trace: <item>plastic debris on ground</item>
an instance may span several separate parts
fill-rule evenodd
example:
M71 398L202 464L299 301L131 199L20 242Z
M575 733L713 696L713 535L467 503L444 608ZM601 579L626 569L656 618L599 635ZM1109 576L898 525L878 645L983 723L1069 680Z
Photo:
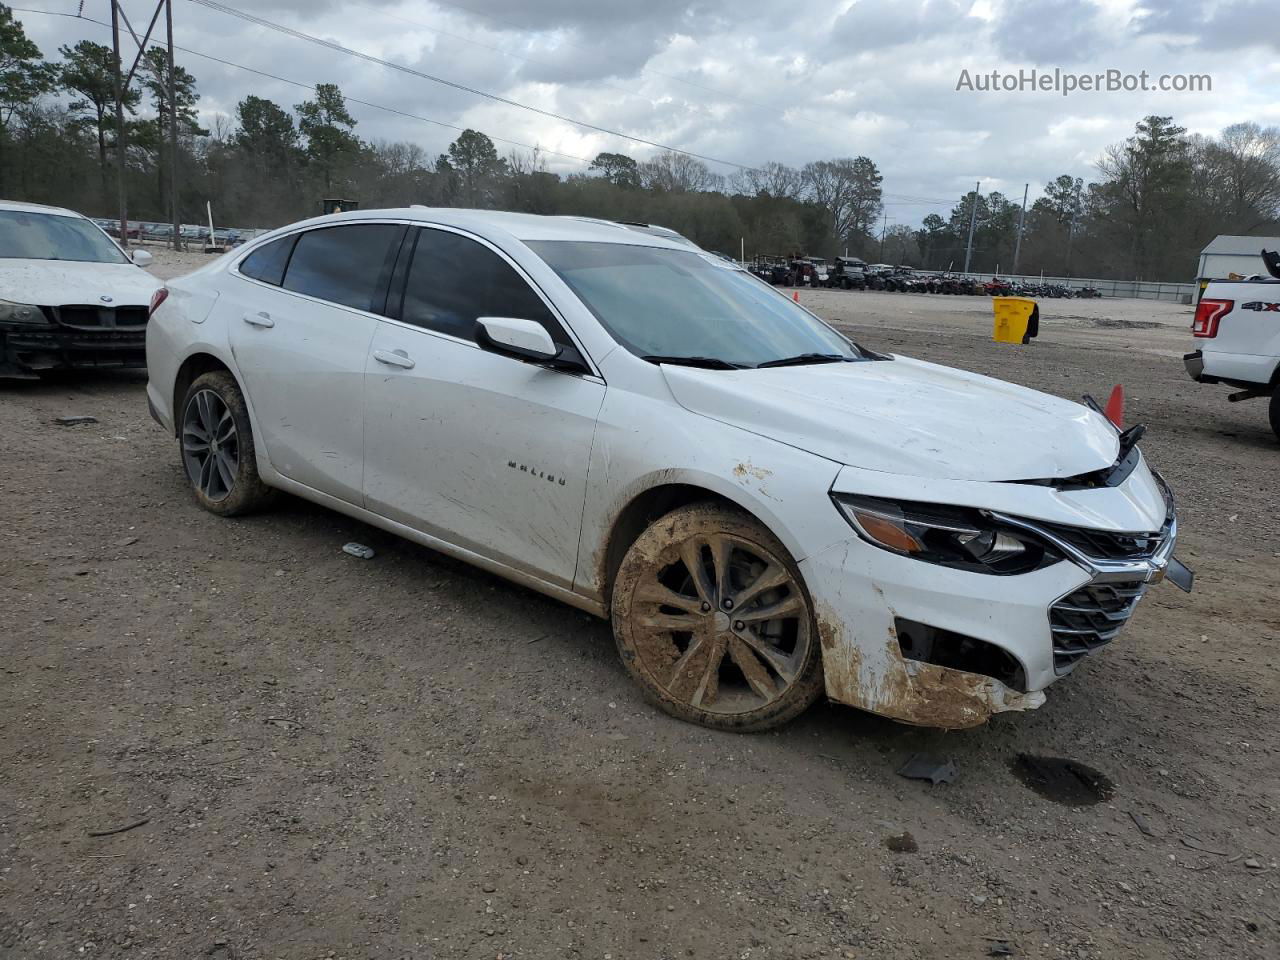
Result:
M918 753L912 755L897 772L901 776L911 779L926 780L933 784L953 782L959 774L953 762L948 759Z

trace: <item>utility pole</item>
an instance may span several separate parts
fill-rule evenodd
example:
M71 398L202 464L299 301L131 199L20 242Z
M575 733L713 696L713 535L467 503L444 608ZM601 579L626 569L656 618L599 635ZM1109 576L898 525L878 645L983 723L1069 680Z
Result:
M971 206L971 218L968 233L964 271L966 275L969 273L971 258L973 240L976 222L976 209L979 196L980 181L975 183L975 189Z
M1071 255L1074 235L1080 202L1080 183L1077 184L1069 230L1069 234L1067 244L1064 272L1067 277L1070 277L1070 271Z
M887 210L883 215L882 228L880 240L880 250L878 259L883 263L884 257L884 249L885 233L887 225Z
M178 203L178 150L176 88L174 57L173 14L173 0L167 0L166 5L168 89L169 109L170 168L170 200L172 223L172 243L175 250L181 250L180 219ZM211 234L209 243L215 243Z
M1017 277L1018 273L1020 251L1020 246L1023 234L1027 199L1029 187L1029 183L1024 185L1024 196L1019 220L1015 246L1012 274Z
M128 240L127 188L125 180L127 141L123 105L124 89L122 84L119 27L119 0L111 0L111 16L113 39L113 75L116 128L118 214L121 246L127 249Z

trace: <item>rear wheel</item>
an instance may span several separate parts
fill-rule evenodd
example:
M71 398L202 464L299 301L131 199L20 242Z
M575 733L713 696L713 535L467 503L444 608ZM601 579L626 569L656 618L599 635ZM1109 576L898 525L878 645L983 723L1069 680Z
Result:
M205 509L222 516L232 516L252 511L268 502L273 492L259 477L252 431L243 395L231 373L224 371L213 371L200 376L190 385L183 403L179 438L182 463L196 500Z
M612 595L613 628L620 656L651 702L676 718L721 730L752 732L776 728L801 714L822 691L821 655L810 601L797 568L786 548L757 520L712 502L684 506L654 522L629 549L619 569Z
M1269 403L1269 417L1271 426L1278 439L1280 439L1280 386L1276 390L1272 395Z

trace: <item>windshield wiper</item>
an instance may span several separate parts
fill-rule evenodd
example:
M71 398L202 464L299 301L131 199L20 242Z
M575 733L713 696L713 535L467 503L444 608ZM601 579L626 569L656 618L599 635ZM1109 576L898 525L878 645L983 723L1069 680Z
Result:
M846 362L855 361L859 358L842 354L804 353L795 356L767 361L757 364L757 368L779 367L821 363Z
M641 359L656 364L666 364L679 365L709 369L742 369L742 365L729 362L716 357L643 355Z

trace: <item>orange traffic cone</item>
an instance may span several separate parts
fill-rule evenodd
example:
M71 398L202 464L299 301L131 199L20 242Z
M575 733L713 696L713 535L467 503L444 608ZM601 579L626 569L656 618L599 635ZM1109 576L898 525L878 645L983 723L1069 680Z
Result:
M793 296L792 298L794 302L799 303L800 301L799 295L798 291L793 291Z
M1124 407L1124 390L1122 384L1117 384L1113 389L1106 404L1104 411L1106 417L1119 429L1123 429Z

